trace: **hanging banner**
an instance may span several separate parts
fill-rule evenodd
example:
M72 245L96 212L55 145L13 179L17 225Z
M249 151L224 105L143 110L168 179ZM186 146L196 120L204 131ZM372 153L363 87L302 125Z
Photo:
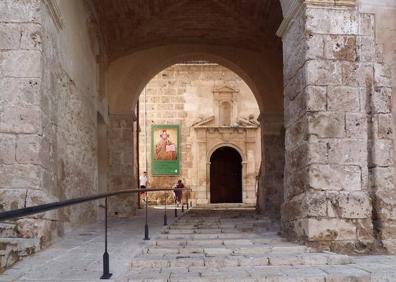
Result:
M179 147L180 141L180 129L179 125L152 125L151 130L151 169L152 175L179 175L180 171L180 151Z

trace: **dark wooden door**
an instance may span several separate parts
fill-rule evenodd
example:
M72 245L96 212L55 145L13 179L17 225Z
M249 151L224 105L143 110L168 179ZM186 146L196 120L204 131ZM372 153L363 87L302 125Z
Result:
M242 203L242 160L240 154L234 149L230 147L221 147L213 153L210 160L211 164L210 169L210 195L211 203Z

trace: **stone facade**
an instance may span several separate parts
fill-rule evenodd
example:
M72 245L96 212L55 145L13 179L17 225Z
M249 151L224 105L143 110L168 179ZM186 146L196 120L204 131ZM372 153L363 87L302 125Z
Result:
M210 204L210 181L209 171L211 154L218 148L225 146L236 148L243 160L242 176L243 202L251 205L256 203L256 178L260 161L260 135L259 124L256 120L259 114L257 103L252 92L243 80L237 75L228 69L216 64L200 63L177 64L164 70L155 76L146 86L140 97L139 107L140 129L140 172L147 170L149 174L149 187L158 188L171 188L180 178L192 191L189 199L195 204ZM179 176L151 176L151 139L150 132L152 124L179 124L181 128L181 159ZM225 115L220 112L222 102L233 103L230 112L230 123L226 126L221 119ZM164 192L149 194L149 201L154 202L163 202ZM171 193L167 193L167 199L172 200Z

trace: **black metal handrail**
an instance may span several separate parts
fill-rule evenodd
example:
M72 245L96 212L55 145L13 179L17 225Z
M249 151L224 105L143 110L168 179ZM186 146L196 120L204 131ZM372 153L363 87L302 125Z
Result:
M148 205L147 196L147 192L182 191L192 191L188 188L161 188L157 189L153 188L147 189L127 189L114 192L97 194L95 195L82 197L61 201L44 204L23 208L0 212L0 222L3 221L22 217L57 209L90 201L101 199L105 199L105 250L103 256L103 275L99 278L104 279L109 279L112 275L109 271L109 255L107 251L107 217L108 203L107 199L110 197L126 194L139 193L146 193L145 231L145 235L144 240L149 240L148 221L148 216L147 209ZM166 212L166 198L165 200L165 204L164 225L167 225ZM177 217L177 208L175 203L175 217ZM187 197L187 209L189 209L189 200ZM182 202L182 211L184 211L184 205Z

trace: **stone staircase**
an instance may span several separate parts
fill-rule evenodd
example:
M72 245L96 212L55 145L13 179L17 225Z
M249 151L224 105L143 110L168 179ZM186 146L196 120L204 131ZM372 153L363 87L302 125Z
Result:
M317 252L304 246L288 242L278 235L279 226L269 219L256 215L253 210L216 210L194 209L163 231L149 246L144 248L141 254L132 259L130 271L121 281L335 281L369 281L369 273L357 268L349 267L352 262L351 257L327 252Z
M18 234L16 226L14 223L0 223L0 273L23 258L32 254L41 248L40 247L39 240L34 238L20 238L20 234Z

